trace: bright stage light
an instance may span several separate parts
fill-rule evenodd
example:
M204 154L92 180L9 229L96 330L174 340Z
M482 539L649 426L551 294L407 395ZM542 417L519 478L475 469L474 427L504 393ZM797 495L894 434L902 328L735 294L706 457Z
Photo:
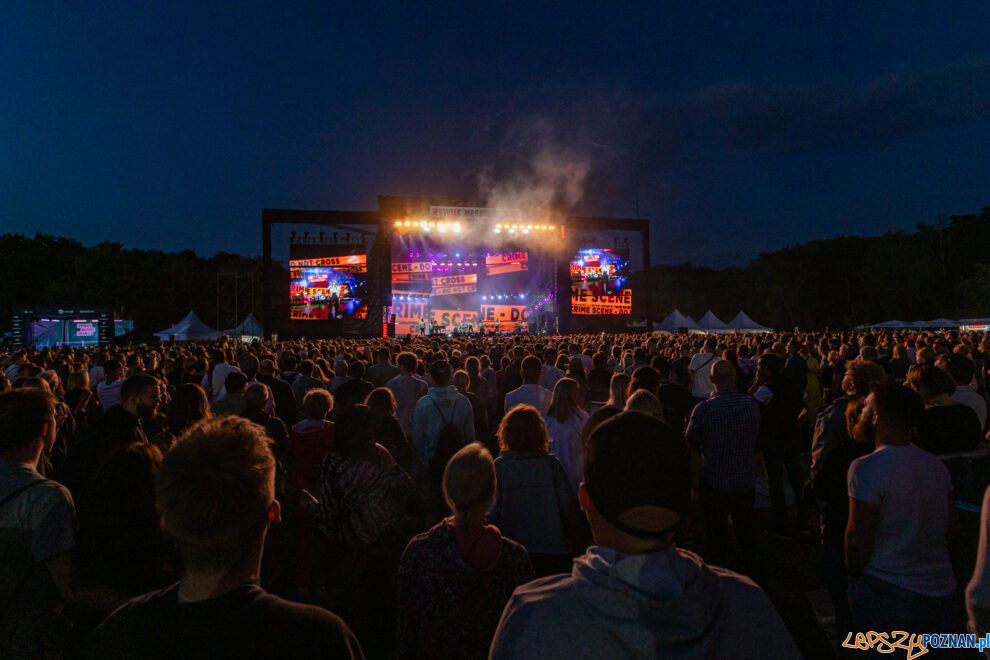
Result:
M395 221L395 223L394 223L396 227L400 227L402 226L402 222L400 221Z
M460 223L454 223L453 228L454 233L458 233L461 231L461 227Z

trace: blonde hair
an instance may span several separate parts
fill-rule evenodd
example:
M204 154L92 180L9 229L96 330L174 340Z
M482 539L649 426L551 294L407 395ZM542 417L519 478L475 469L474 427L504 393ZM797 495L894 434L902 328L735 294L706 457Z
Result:
M624 410L627 411L637 412L648 415L660 421L664 421L662 407L657 397L647 390L637 390L627 399Z
M464 447L454 454L445 467L442 478L442 488L444 499L451 510L456 521L464 525L473 527L483 524L483 520L468 520L470 509L480 503L490 503L495 494L496 480L493 458L490 453L482 444L475 442Z
M320 420L325 419L327 415L333 408L334 401L330 392L322 388L315 388L305 393L302 402L302 407L304 412L309 419Z

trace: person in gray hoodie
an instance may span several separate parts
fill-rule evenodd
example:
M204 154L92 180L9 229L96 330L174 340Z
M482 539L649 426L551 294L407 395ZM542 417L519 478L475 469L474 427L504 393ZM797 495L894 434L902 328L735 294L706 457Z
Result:
M676 546L673 535L689 509L691 471L687 447L678 442L660 440L659 422L639 412L622 412L599 426L592 434L586 451L584 479L579 488L579 500L591 526L595 544L573 562L572 573L539 579L517 588L504 610L490 650L490 658L769 658L779 660L802 657L783 623L762 590L748 578L725 569L706 565L700 557Z

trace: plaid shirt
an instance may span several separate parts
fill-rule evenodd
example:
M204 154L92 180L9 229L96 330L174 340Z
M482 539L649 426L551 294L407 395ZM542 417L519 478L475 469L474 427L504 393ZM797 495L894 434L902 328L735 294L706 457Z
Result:
M702 457L702 479L713 489L725 492L748 492L754 489L755 479L753 465L756 442L760 427L760 417L759 406L755 399L734 389L714 392L708 399L698 404L693 411L685 434L689 444L700 446Z

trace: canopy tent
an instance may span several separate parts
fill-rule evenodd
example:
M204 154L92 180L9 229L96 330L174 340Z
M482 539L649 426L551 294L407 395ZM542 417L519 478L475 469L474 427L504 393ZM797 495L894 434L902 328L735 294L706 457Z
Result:
M893 320L877 324L864 326L868 328L889 329L901 329L910 327L910 324L904 322L899 320Z
M204 324L191 310L188 315L178 323L167 329L153 334L157 337L165 341L201 341L214 340L218 338L220 333Z
M921 322L921 327L954 327L960 325L959 321L943 318L939 318L932 320Z
M698 325L701 330L708 332L731 332L731 328L726 324L716 317L712 311L708 310L702 318L698 321Z
M684 329L689 330L700 330L698 324L691 318L683 315L676 307L673 312L661 321L657 329L661 331L673 334L679 332Z
M262 339L264 338L264 330L262 324L252 312L246 317L242 323L235 328L223 331L224 334L234 338L239 338L248 337Z
M766 327L759 324L752 320L744 311L740 310L739 312L728 324L731 329L749 333L766 332L772 332L771 328Z

